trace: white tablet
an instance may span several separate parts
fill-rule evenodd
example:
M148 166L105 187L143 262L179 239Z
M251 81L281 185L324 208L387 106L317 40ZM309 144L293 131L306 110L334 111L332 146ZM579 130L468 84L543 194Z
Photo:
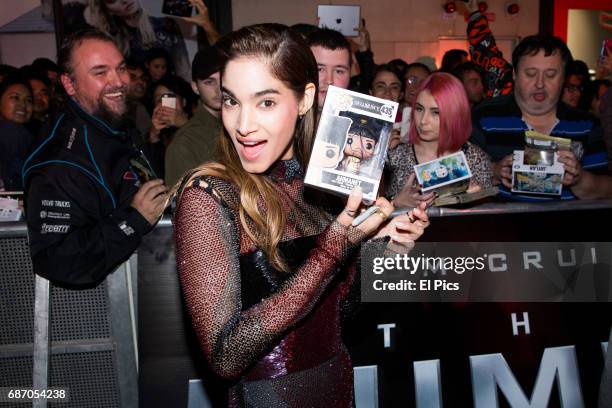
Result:
M319 5L318 7L319 27L332 29L336 30L349 37L354 37L358 36L358 31L360 20L360 6L348 6L326 5Z

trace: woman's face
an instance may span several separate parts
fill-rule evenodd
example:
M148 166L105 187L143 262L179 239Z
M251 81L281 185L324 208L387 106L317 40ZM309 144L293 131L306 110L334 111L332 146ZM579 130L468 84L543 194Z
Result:
M440 115L439 108L436 101L429 90L425 89L417 95L414 113L415 124L419 140L426 142L430 142L437 141L439 137L440 121Z
M293 91L282 82L273 76L264 62L258 58L242 57L227 63L222 80L222 119L224 126L230 137L241 161L243 167L247 172L259 174L265 172L278 160L286 160L293 157L293 137L300 104Z
M404 100L411 107L415 99L417 91L422 81L428 77L428 73L423 67L415 66L408 69L404 76L405 85Z
M16 123L23 124L30 120L32 113L33 103L31 91L25 86L21 84L15 84L8 87L0 99L0 116L2 118Z
M147 67L152 81L155 82L159 80L164 77L167 71L167 63L165 58L155 58L148 63Z
M376 97L386 99L395 102L399 102L402 95L401 90L401 83L398 77L394 73L387 71L380 71L375 77L373 81L372 80L371 94Z
M582 85L583 80L581 75L573 75L573 74L566 78L563 88L561 99L561 101L567 104L571 107L576 109L578 107L583 90Z
M110 14L115 15L121 18L126 18L132 16L140 10L140 5L138 0L98 0L104 2L106 8Z

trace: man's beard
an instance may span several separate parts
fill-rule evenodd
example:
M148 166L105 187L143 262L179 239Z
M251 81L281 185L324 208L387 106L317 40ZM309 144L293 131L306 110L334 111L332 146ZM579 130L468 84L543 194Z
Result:
M94 115L99 117L109 124L112 128L119 129L124 128L129 122L127 115L127 90L124 86L119 88L113 89L104 92L99 95L97 102L97 109ZM104 94L112 93L115 92L123 92L124 97L123 102L123 108L121 113L116 112L109 108L104 99Z

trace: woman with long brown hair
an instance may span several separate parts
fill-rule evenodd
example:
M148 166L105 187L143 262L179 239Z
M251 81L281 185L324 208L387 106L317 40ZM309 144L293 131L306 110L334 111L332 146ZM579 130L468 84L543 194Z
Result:
M376 203L382 210L354 228L351 224L361 204L361 192L352 193L344 209L336 218L322 206L325 200L304 188L303 175L310 153L316 120L316 87L318 75L314 57L300 35L281 25L266 24L242 28L221 39L218 45L226 60L221 72L223 97L222 114L224 133L220 140L221 160L198 168L182 182L175 219L175 232L177 264L186 301L203 353L212 369L221 377L235 380L229 392L229 406L347 407L353 404L352 367L340 335L340 307L355 277L356 250L366 238L390 236L396 242L411 242L419 237L429 221L422 208L387 221L385 215L391 213L393 206L382 197Z

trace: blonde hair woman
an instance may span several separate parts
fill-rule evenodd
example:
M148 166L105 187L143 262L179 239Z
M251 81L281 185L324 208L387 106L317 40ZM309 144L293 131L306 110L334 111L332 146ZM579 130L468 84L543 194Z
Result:
M163 48L170 54L174 65L175 72L186 80L190 79L190 65L186 47L182 34L174 18L166 17L151 17L142 7L139 0L87 0L85 4L78 2L72 2L64 5L64 22L66 34L85 28L97 28L109 34L114 38L123 54L144 62L146 51L152 48ZM199 13L194 16L182 19L202 27L206 33L210 43L214 43L219 36L209 17L207 9L202 0L189 0Z

